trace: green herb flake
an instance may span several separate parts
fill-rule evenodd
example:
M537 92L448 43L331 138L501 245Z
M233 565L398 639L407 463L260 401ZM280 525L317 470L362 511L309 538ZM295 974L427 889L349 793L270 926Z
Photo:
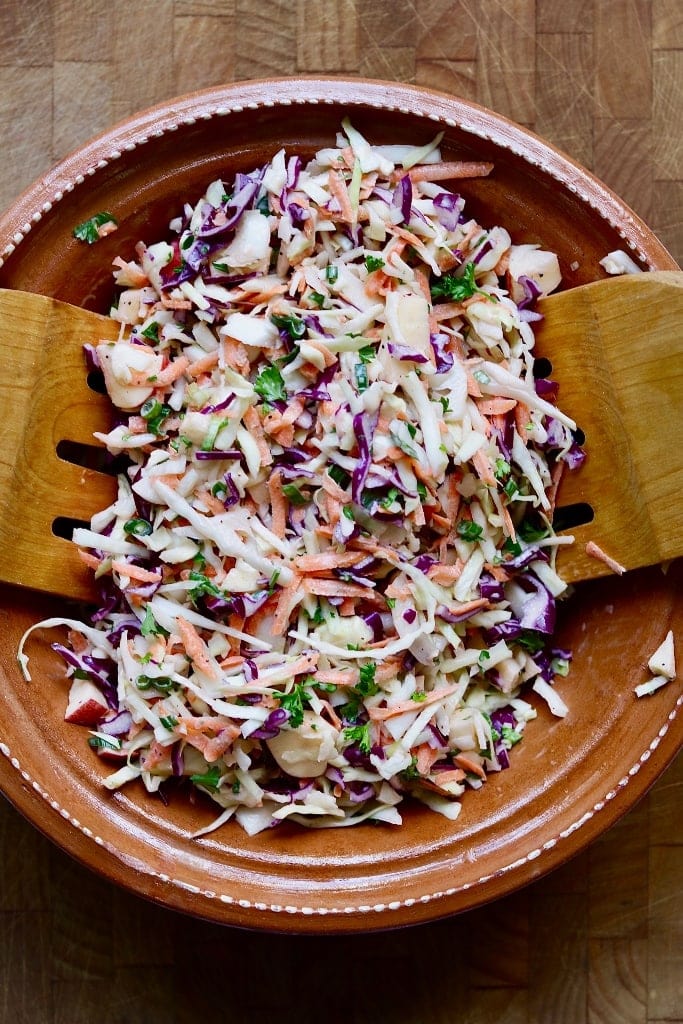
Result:
M197 785L213 791L218 791L221 775L221 770L218 765L212 765L205 774L194 774L190 776L190 781Z
M456 531L459 537L469 542L474 542L480 539L483 534L483 528L478 524L469 520L461 520L457 525Z
M427 693L423 691L416 691L411 695L410 699L416 703L420 703L424 702L427 698Z
M141 335L146 338L155 342L159 342L159 323L153 320L146 328L141 331Z
M272 323L280 330L285 330L293 340L301 339L306 332L306 324L302 318L294 314L272 314L270 318Z
M521 741L522 737L522 734L506 723L501 729L502 740L512 746Z
M371 362L376 356L376 349L370 344L359 349L357 353L362 363L367 364Z
M329 467L328 472L330 476L342 489L346 489L350 483L350 478L346 471L341 467L335 464Z
M458 276L452 273L447 273L431 282L431 293L432 299L443 299L453 302L461 302L470 297L478 291L475 281L475 264L471 262L466 264L462 275Z
M277 585L281 572L280 568L273 571L273 572L270 578L268 586L268 593L271 594L273 593Z
M166 637L170 634L155 621L151 607L148 603L145 609L145 614L141 626L141 633L143 637L147 637L151 635L158 635Z
M323 307L327 297L323 294L315 291L313 291L308 294L307 299L319 308Z
M355 688L360 695L364 697L372 696L377 693L379 688L375 680L376 666L374 662L370 662L361 666L359 670L359 682Z
M551 660L551 669L555 675L566 677L569 672L569 660L564 658L557 657Z
M519 493L519 489L516 482L511 478L504 484L503 490L509 500L513 500L518 493Z
M160 716L160 721L163 727L170 731L172 731L177 727L178 723L178 719L173 716Z
M89 737L88 742L89 746L95 749L104 749L118 751L121 749L121 741L113 737L105 739L103 736L97 735Z
M254 383L254 389L256 393L266 401L270 403L277 401L285 401L287 397L283 378L278 366L271 365L262 370Z
M351 505L346 505L342 507L342 514L348 519L355 522L355 516L353 508Z
M304 708L308 706L312 696L310 692L306 690L303 684L296 684L290 693L283 693L274 695L280 704L280 707L289 712L289 720L288 724L293 728L298 728L303 722Z
M117 225L116 219L109 212L99 212L87 220L74 227L72 234L78 240L83 241L89 244L93 244L98 241L102 237L99 229L104 225L110 223Z
M497 480L502 481L508 478L511 471L511 466L504 458L500 457L496 459L494 469L494 475Z
M361 752L368 754L371 750L370 727L370 722L365 723L344 728L344 737L353 743L357 744Z
M374 272L384 267L385 263L381 257L369 256L365 256L365 265L368 273Z
M309 500L301 491L297 485L292 483L287 483L282 485L282 491L286 498L295 506L302 506L307 504Z
M189 574L189 580L197 584L189 592L190 598L195 604L200 597L207 595L220 598L224 597L223 592L204 574L198 571L191 570Z

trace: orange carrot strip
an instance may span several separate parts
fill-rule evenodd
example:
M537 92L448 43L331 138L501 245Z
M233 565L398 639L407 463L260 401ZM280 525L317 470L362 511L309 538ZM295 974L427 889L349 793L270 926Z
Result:
M217 349L196 360L189 367L188 372L192 378L196 378L210 369L217 365L219 354Z
M195 666L201 671L212 678L217 678L218 674L216 667L210 660L207 647L194 626L181 616L177 616L177 622L178 630L187 655Z
M472 458L472 462L478 476L485 483L494 486L496 482L491 461L489 457L479 448L474 454Z
M433 764L441 757L442 751L431 747L426 742L416 748L416 766L417 770L420 775L427 775Z
M331 193L339 202L341 213L341 218L350 224L354 222L355 219L348 192L345 182L341 174L331 169L328 176L328 183Z
M368 712L369 716L372 720L382 721L407 712L415 711L419 711L425 707L442 701L455 692L459 688L456 686L448 686L441 689L428 693L425 699L418 702L411 700L403 701L391 707L376 707L370 708Z
M459 754L453 757L453 761L468 772L475 774L483 780L486 780L486 774L482 766L465 755L463 754Z
M489 399L480 399L476 403L480 412L486 416L494 416L503 415L515 408L517 403L515 399L497 398L491 398Z
M271 502L272 516L272 522L271 527L276 536L284 539L286 526L287 502L282 489L281 471L277 469L271 475L268 481L268 490Z
M301 586L302 578L298 573L294 572L292 580L288 587L281 590L272 624L272 636L278 636L283 634L287 626L290 617L294 609L303 596L303 591Z
M375 603L379 602L384 604L382 597L371 588L367 588L359 584L349 583L332 579L313 577L307 577L304 583L304 588L308 593L320 596L349 597L363 599Z
M326 492L328 494L337 501L343 504L348 503L350 499L349 493L340 487L332 478L328 473L323 473L322 478L322 487Z
M460 768L457 769L447 770L434 772L432 776L432 781L437 787L441 787L449 782L459 782L464 780L467 774Z
M355 565L365 557L361 552L351 551L337 552L328 551L320 554L304 555L295 558L293 564L297 571L303 574L325 572L337 568L345 568Z
M113 560L111 564L111 568L123 575L140 582L158 582L161 577L161 572L153 572L136 565L120 560Z
M411 168L408 172L412 182L426 181L453 180L467 178L484 177L489 175L493 168L493 163L483 162L455 161L421 165Z
M515 421L516 429L522 440L525 441L528 435L526 428L530 421L530 411L527 405L518 401L515 407Z
M459 559L455 564L449 565L445 565L440 563L434 564L430 567L427 574L428 578L441 585L446 586L458 580L462 573L464 566Z
M626 568L610 556L593 541L589 541L585 546L585 550L587 555L603 562L616 573L620 575L626 573Z
M101 564L101 560L90 552L79 549L77 553L80 559L90 568L97 570Z
M273 458L270 448L266 440L261 422L255 407L251 405L243 415L243 422L253 436L258 448L262 464L265 466L272 464Z

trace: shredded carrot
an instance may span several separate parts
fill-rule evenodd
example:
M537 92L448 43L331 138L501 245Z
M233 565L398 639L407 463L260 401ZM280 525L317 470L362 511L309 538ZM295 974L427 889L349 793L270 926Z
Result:
M524 403L517 401L515 408L515 425L518 433L523 441L527 438L527 427L530 422L530 411L528 406Z
M369 709L368 713L370 718L374 720L381 721L409 712L415 711L418 712L425 707L442 701L454 693L459 688L456 686L448 686L441 689L429 692L424 700L418 701L409 700L400 702L390 707L374 707Z
M482 449L478 449L474 454L472 458L472 462L478 476L485 483L495 487L496 482L493 470L493 466L490 459Z
M207 646L193 625L181 616L177 616L176 622L183 645L188 656L196 668L212 678L217 678L218 674L216 667L210 659Z
M195 379L212 368L217 365L219 356L218 349L196 360L190 365L188 371L191 377Z
M458 580L462 574L464 564L459 559L455 564L449 565L438 563L433 564L429 569L427 574L428 578L440 585L446 586Z
M337 552L329 551L319 554L303 555L295 558L293 564L297 571L303 574L316 574L326 572L336 568L345 568L355 565L365 557L362 552L352 551Z
M307 577L304 584L305 592L319 596L349 597L362 599L374 603L384 604L383 597L373 589L358 584L316 577Z
M482 766L464 754L459 754L453 757L453 761L466 771L475 774L483 780L486 780L486 774Z
M283 492L282 485L281 471L277 468L268 479L268 490L271 502L272 516L272 520L271 527L276 536L284 539L286 527L287 502Z
M150 583L159 582L161 578L161 572L153 572L137 565L121 560L113 560L111 564L111 569L117 572L139 582L146 582Z
M493 168L493 163L483 162L455 161L420 165L412 168L408 172L412 182L427 181L451 180L489 176Z
M482 399L476 402L479 411L486 416L494 416L503 415L515 408L517 403L515 399L497 398Z
M272 465L273 460L271 449L266 440L261 422L255 406L249 406L243 416L243 422L253 436L258 448L262 466Z
M626 572L626 567L622 565L610 556L600 547L594 541L589 541L585 547L586 554L591 557L603 562L617 574L622 575Z
M416 769L420 775L427 775L433 765L442 755L442 751L432 747L425 743L415 748L416 756Z
M302 578L298 573L294 572L292 582L286 587L281 590L274 616L272 627L272 632L273 636L278 636L283 634L287 626L290 617L295 607L303 597Z
M433 773L431 777L433 782L437 787L441 787L450 782L462 782L466 777L466 773L460 768L447 770L440 770Z
M341 212L341 219L351 224L355 221L354 214L346 185L343 176L338 172L334 170L329 170L328 181L330 191L339 203Z
M101 563L101 559L100 559L91 553L79 548L77 551L78 556L88 567L96 570L100 568Z

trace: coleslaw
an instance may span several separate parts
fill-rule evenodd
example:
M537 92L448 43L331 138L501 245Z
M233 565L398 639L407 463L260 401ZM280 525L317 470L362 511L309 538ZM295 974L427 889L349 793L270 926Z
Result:
M135 259L114 261L120 339L88 352L120 414L115 426L97 439L128 462L114 503L73 535L101 590L102 602L89 623L61 618L37 624L69 626L69 643L54 645L66 661L71 690L66 718L90 727L90 744L114 768L103 784L112 791L135 779L162 795L171 780L185 780L221 808L204 834L234 817L250 835L288 820L311 827L345 826L367 821L401 824L400 803L409 795L454 820L463 794L504 768L535 710L524 694L532 687L558 716L568 712L552 681L568 671L571 654L552 645L557 600L567 589L555 570L556 549L573 538L554 534L552 516L561 473L583 461L572 420L557 407L557 383L534 375L534 300L560 285L558 258L532 244L514 244L505 226L484 227L467 215L464 197L443 184L490 174L491 164L442 162L439 136L426 146L373 146L345 120L335 143L307 162L282 150L265 165L226 183L217 179L171 223L170 239L137 246Z

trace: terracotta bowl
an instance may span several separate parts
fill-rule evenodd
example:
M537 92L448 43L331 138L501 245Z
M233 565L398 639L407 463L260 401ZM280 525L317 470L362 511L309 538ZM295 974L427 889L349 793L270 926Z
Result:
M465 797L461 816L454 824L418 806L407 808L403 828L366 826L313 832L287 826L249 838L232 822L207 838L191 841L189 833L212 819L211 809L176 798L168 808L133 785L112 796L100 784L106 771L85 742L84 732L63 722L66 690L61 660L49 648L53 633L30 642L34 682L23 683L14 658L22 630L42 616L67 613L64 602L5 587L0 594L0 784L11 801L40 829L86 866L148 898L208 919L255 928L307 932L371 930L433 919L467 909L509 892L551 870L582 849L636 802L671 760L683 741L681 684L674 682L647 699L636 700L632 688L646 677L646 660L670 627L683 633L682 573L674 565L666 575L658 568L580 587L562 609L559 642L574 649L572 674L557 687L572 711L565 720L553 719L542 707L513 756L512 767ZM191 95L134 117L77 151L28 190L0 220L0 285L37 291L105 312L112 293L111 260L118 253L129 259L137 240L156 241L186 199L195 200L212 177L250 170L283 146L306 155L331 142L344 114L375 142L426 142L443 129L445 157L494 161L492 177L461 184L471 213L487 225L504 224L518 241L538 242L558 252L566 287L602 277L599 259L609 251L623 247L646 269L675 269L675 262L644 224L602 184L540 139L477 105L425 90L373 81L310 80L238 84ZM90 248L73 240L72 227L103 208L116 215L120 230Z

